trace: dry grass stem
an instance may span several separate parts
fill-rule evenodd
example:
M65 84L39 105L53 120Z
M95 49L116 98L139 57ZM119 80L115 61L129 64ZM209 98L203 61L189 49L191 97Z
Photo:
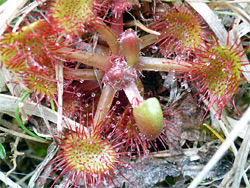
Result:
M30 140L43 143L49 143L41 140L40 140L28 135L26 135L22 133L7 129L0 126L0 130L6 133L19 137L29 140Z
M200 173L193 181L188 188L194 188L198 186L205 176L214 166L222 157L237 137L239 134L241 129L244 129L248 124L250 120L250 115L249 117L250 111L250 107L248 107L248 108L239 121L236 126L229 135L216 152L211 159L203 169Z
M0 111L3 112L14 112L16 108L16 103L19 98L7 95L1 94L0 95ZM30 115L34 115L39 117L43 117L42 116L38 108L34 108L38 105L36 103L30 102L25 102L25 107L24 109L26 114L30 116ZM44 113L44 116L46 116L48 121L50 121L54 123L57 123L57 120L58 112L54 112L50 109L41 105ZM64 120L71 125L72 129L75 130L75 126L79 126L79 124L74 121L69 119L64 116L62 116ZM66 126L65 122L63 122L63 126L66 127Z
M63 81L64 83L63 76L63 67L62 65L56 64L56 73L57 83L58 99L58 111L57 124L57 128L58 132L61 132L63 128L61 127L63 127L62 123L63 105Z
M8 0L5 4L4 6L6 7L4 11L0 14L0 36L2 35L7 28L9 23L16 17L16 15L19 11L26 3L29 0Z
M11 180L10 178L6 177L6 175L2 172L0 170L0 180L6 184L7 185L11 187L12 188L23 188L21 186Z

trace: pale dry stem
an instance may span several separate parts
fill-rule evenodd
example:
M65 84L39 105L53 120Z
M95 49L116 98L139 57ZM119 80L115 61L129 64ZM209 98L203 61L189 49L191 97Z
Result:
M7 129L0 126L0 130L4 132L15 136L29 140L31 140L36 142L45 143L49 143L45 141L43 141L41 140L25 134L12 130Z
M58 95L58 109L57 126L57 130L58 132L62 132L63 128L62 122L63 106L63 81L64 83L63 78L63 65L56 64L55 68L56 70L57 87Z

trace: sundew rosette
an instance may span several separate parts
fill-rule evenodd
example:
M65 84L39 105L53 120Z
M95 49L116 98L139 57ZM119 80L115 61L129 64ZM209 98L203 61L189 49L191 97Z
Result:
M173 56L180 55L188 57L191 56L191 52L196 49L204 43L208 34L205 30L207 27L201 17L187 6L183 4L182 6L169 8L165 6L163 11L157 11L154 17L154 22L149 25L150 28L161 33L159 37L158 35L157 41L152 47L154 50L159 49L162 55L169 58Z
M201 97L200 102L206 100L208 101L206 113L205 112L204 117L208 111L214 104L218 104L218 109L216 114L220 117L223 109L230 102L236 109L234 101L234 97L239 89L238 85L241 78L243 78L242 74L242 67L249 63L241 61L241 57L245 54L246 51L239 48L240 45L233 44L235 45L230 46L228 42L225 46L220 46L217 40L214 44L208 45L204 48L197 54L197 58L192 61L189 66L190 70L185 72L185 77L194 84L198 91L196 95L200 94Z
M129 158L128 153L124 151L124 141L118 142L119 135L114 136L114 132L115 127L108 126L108 130L102 123L105 123L103 121L99 124L94 126L91 122L91 126L86 126L82 124L73 131L72 127L67 124L68 130L61 133L63 137L55 137L58 143L59 149L57 157L52 160L51 164L55 165L50 174L52 174L60 170L60 174L56 176L55 180L52 186L56 184L57 180L65 175L68 175L68 180L66 184L70 184L70 187L75 187L81 185L85 185L85 187L95 187L108 186L110 183L116 185L116 175L120 175L128 181L121 173L118 168L130 168L132 167L121 159L124 158Z
M50 71L53 67L53 58L51 58L50 48L54 48L56 41L57 35L54 30L48 22L44 20L40 20L28 25L23 27L17 32L12 32L4 34L0 41L1 57L1 61L4 66L8 69L15 72L22 73L31 73L40 75Z

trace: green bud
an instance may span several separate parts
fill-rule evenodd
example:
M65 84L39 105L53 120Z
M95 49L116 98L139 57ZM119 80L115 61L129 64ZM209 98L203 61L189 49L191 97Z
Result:
M138 126L139 130L147 139L152 140L158 137L161 133L163 129L163 115L161 107L159 102L158 99L154 98L150 98L148 99L143 101L142 105L134 108L133 112L137 126Z
M127 62L127 63L131 68L136 63L139 56L140 50L139 43L139 39L138 37L132 29L127 29L123 34L120 41L121 45L121 50L122 54L125 58Z

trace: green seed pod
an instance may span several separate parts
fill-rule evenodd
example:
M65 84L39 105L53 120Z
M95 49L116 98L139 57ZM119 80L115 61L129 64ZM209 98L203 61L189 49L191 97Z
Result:
M140 131L147 139L152 140L158 137L161 133L163 129L163 115L161 107L159 102L158 99L154 98L150 98L148 99L143 101L142 105L134 108L133 112L136 123Z

